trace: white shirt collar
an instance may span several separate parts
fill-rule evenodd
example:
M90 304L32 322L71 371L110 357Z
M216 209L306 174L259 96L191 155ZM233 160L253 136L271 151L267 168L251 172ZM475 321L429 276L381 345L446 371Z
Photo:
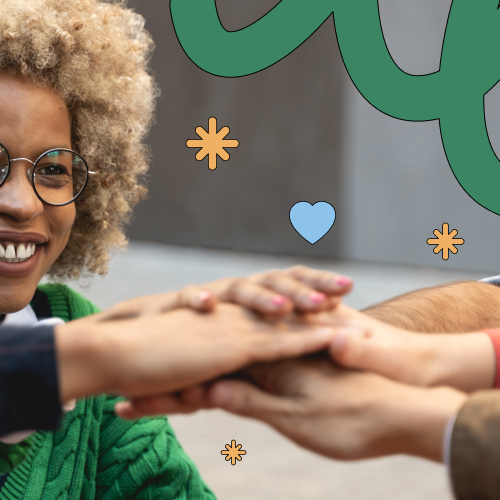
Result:
M25 308L21 310L14 313L7 314L2 322L2 326L33 325L38 322L38 320L30 304L28 304Z

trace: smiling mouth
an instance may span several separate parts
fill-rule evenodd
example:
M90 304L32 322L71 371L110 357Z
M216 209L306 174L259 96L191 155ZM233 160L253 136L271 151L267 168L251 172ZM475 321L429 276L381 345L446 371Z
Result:
M14 263L23 262L31 258L35 254L37 246L35 243L28 242L15 244L16 243L4 242L0 242L0 262Z

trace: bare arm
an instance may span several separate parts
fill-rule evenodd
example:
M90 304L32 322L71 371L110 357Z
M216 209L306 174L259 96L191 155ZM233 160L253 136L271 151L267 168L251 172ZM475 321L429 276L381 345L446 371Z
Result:
M446 333L462 331L475 331L486 328L500 327L500 287L488 283L463 281L451 283L435 287L421 289L398 296L381 303L366 308L363 312L376 319L403 329L418 332L437 332Z

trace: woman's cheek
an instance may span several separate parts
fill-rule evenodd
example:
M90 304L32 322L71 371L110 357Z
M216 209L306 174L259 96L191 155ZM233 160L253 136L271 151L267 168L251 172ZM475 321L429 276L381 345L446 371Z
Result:
M59 207L50 207L49 213L51 232L51 237L54 249L58 251L54 257L54 262L64 249L69 239L76 215L75 203L71 203L70 205Z

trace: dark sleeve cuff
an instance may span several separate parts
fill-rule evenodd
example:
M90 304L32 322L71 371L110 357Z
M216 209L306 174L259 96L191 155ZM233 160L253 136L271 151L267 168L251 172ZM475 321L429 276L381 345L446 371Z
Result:
M500 486L500 475L498 471L500 460L500 427L499 423L500 409L500 391L491 390L474 393L461 408L456 419L451 438L450 461L450 471L455 497L459 500L494 500L499 498Z
M1 327L0 332L0 436L4 436L14 432L28 430L51 430L58 427L62 416L62 408L59 398L59 391L53 326L40 326L36 327Z
M490 277L479 280L481 282L492 284L496 286L500 286L500 276L494 276Z

